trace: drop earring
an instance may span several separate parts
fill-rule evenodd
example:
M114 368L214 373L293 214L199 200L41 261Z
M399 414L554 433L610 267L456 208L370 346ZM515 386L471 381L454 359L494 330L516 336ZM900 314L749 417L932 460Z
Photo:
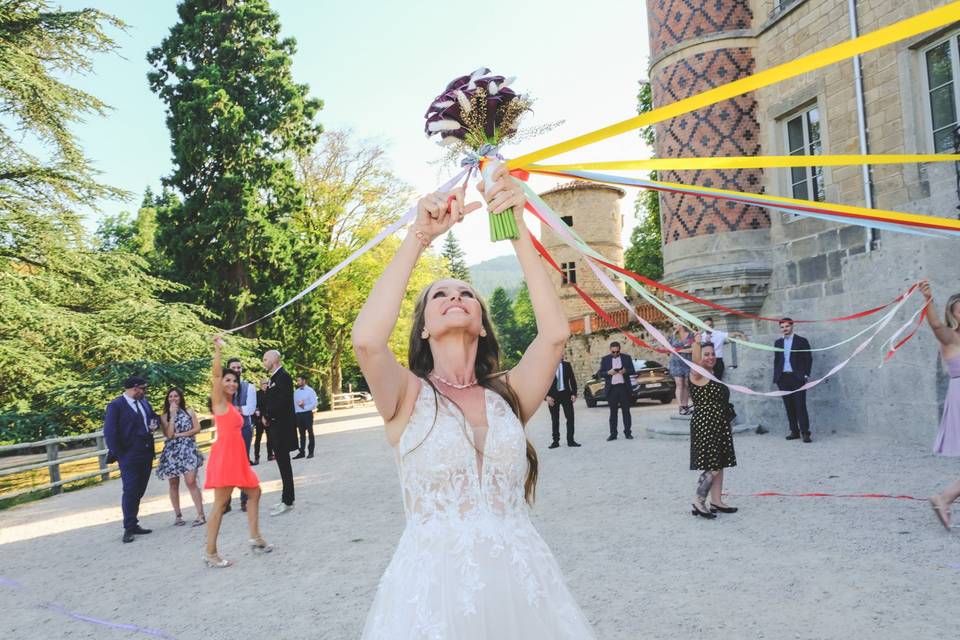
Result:
M428 331L424 328L421 333L421 337L424 341L425 340L429 339L430 335Z
M487 333L484 327L481 327L479 334L480 338L488 336L487 335Z

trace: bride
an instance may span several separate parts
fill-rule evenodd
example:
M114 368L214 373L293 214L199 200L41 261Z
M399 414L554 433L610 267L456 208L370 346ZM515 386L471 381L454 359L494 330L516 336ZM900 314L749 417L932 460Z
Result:
M544 400L570 332L560 301L520 221L526 198L501 164L494 174L495 181L484 195L491 214L514 208L522 238L512 241L530 293L539 332L516 367L505 373L499 372L499 347L485 306L469 284L452 278L434 282L418 296L409 343L408 369L400 365L387 347L413 267L430 242L453 226L481 203L464 204L464 190L428 195L418 202L417 220L371 292L354 325L353 342L358 362L371 389L398 464L407 526L381 581L362 636L366 640L577 639L595 637L567 588L555 559L529 520L529 505L534 499L538 460L523 427Z

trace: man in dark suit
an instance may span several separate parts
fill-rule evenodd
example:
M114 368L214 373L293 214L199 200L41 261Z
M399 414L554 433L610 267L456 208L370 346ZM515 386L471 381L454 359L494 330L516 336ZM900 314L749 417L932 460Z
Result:
M140 376L131 376L124 381L125 392L107 405L103 430L108 452L107 463L118 461L122 481L123 543L133 542L135 535L150 534L151 530L140 527L138 520L140 501L145 492L150 476L155 450L153 432L159 427L159 418L144 397L148 382Z
M270 374L270 381L265 394L262 418L264 424L269 430L271 443L282 481L282 501L270 510L270 516L276 516L290 511L294 504L294 487L290 452L298 449L298 445L295 421L293 382L291 377L282 366L280 352L271 349L263 355L263 366Z
M630 411L630 407L632 403L632 393L631 376L635 374L635 369L631 357L626 354L621 354L621 346L619 342L613 340L610 344L610 353L602 357L598 375L605 381L605 394L610 410L609 424L610 430L608 441L616 440L618 436L618 422L617 413L618 409L622 412L625 438L632 439L632 421Z
M550 412L552 424L552 443L549 448L559 448L559 417L560 409L563 409L566 425L567 447L581 447L574 439L574 410L573 405L577 396L577 383L571 364L561 357L555 376L547 395L546 400Z
M784 318L778 323L784 338L776 340L775 345L779 350L775 352L773 380L780 390L796 392L782 397L787 414L790 432L786 437L787 441L802 438L805 443L812 442L805 398L806 391L794 391L805 384L812 370L812 355L809 342L804 338L793 333L793 321L789 318Z

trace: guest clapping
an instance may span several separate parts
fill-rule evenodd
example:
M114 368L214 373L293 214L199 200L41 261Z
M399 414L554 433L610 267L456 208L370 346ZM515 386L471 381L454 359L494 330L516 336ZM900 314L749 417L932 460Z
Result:
M156 473L159 480L167 479L169 483L170 500L174 510L176 526L183 526L185 522L182 517L180 506L180 477L182 475L192 498L197 513L192 525L197 526L205 524L202 494L197 483L197 472L205 459L196 446L195 436L201 430L196 413L187 407L183 392L178 388L172 388L167 393L160 419L160 423L166 439L158 461Z

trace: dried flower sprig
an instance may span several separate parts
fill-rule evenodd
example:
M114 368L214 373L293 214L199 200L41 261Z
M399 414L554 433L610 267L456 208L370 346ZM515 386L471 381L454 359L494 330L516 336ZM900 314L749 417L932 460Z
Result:
M425 115L425 132L428 137L440 135L441 144L458 153L470 153L474 156L483 156L480 162L486 181L490 173L483 168L490 157L498 158L498 148L506 142L513 140L518 135L520 121L532 104L529 98L515 93L509 86L515 79L491 74L490 70L484 67L476 70L468 76L461 76L450 82L442 93L432 102ZM520 237L512 209L499 213L491 216L491 239L496 240Z

